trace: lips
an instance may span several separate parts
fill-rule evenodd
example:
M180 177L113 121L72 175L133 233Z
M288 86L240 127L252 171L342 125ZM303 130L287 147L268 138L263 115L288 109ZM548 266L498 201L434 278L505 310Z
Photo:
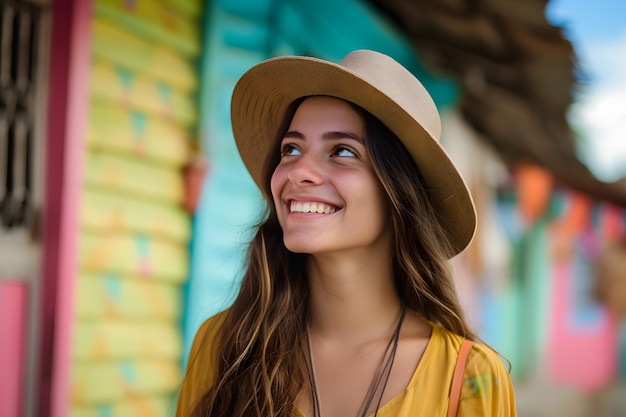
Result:
M330 214L334 213L340 209L340 208L326 203L313 201L309 201L305 202L292 200L291 199L289 207L291 213L305 213L326 214Z

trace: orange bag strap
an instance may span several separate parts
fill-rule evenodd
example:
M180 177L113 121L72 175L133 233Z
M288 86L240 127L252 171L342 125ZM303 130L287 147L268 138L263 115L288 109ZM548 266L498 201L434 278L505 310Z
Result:
M447 417L456 417L458 408L463 381L464 373L467 360L469 353L474 342L465 338L461 345L458 356L456 367L454 373L450 395Z

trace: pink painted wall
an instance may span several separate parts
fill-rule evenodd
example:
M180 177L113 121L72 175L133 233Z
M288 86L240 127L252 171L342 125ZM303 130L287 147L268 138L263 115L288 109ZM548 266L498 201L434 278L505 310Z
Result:
M41 354L38 416L62 417L67 415L69 396L70 349L72 338L71 326L74 286L77 264L78 212L82 179L82 168L88 112L88 78L90 73L91 17L92 2L87 0L52 0L52 25L49 82L48 125L46 149L46 170L43 249L43 282Z
M22 403L24 396L24 373L25 365L27 313L29 292L27 284L23 281L12 281L4 278L0 283L0 333L2 340L0 347L0 417L15 417L23 415Z
M587 392L592 392L603 387L616 376L619 368L619 348L617 326L615 322L606 311L600 308L586 314L580 312L581 307L576 305L574 298L577 290L571 263L562 262L556 264L553 268L552 304L547 349L547 365L550 377L557 382L573 386Z

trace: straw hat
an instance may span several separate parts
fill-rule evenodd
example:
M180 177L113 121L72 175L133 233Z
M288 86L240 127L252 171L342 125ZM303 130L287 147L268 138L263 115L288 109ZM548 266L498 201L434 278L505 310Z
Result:
M439 115L433 100L420 82L407 70L393 59L383 54L367 50L359 50L350 53L337 64L312 57L290 56L269 59L254 66L241 77L234 88L231 105L231 118L234 136L242 159L257 185L265 192L263 170L270 152L274 150L277 131L290 104L296 99L307 96L321 95L340 98L358 105L374 115L398 137L409 151L426 183L430 198L456 253L461 252L472 240L476 226L476 214L471 196L465 183L439 142L441 127Z

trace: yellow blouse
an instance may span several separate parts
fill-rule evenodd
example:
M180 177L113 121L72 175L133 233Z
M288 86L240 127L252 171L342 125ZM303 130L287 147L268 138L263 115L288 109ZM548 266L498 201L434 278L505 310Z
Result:
M378 410L377 417L445 417L448 406L448 396L458 353L463 338L434 324L430 340L408 386ZM512 382L502 360L494 351L482 344L475 343L468 358L457 417L500 417L517 416ZM209 347L225 315L221 313L203 323L193 342L186 376L181 389L177 406L176 417L187 417L196 403L210 387L214 376L212 367L214 355ZM297 414L301 417L306 417L301 413Z

